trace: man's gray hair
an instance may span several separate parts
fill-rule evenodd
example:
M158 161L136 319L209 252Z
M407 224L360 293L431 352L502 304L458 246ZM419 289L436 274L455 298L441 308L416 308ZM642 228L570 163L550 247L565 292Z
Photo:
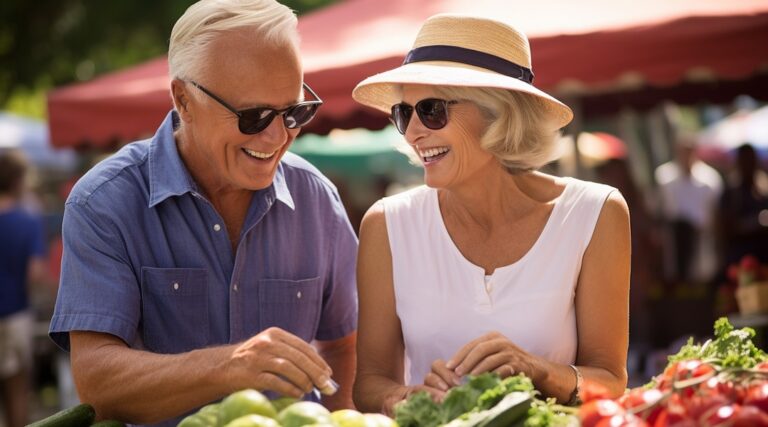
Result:
M257 38L256 42L272 44L276 46L287 45L298 46L297 18L292 10L274 0L202 0L189 7L174 25L171 35L168 56L170 77L185 80L194 78L194 74L203 68L208 46L217 35L233 30L242 29L252 30Z

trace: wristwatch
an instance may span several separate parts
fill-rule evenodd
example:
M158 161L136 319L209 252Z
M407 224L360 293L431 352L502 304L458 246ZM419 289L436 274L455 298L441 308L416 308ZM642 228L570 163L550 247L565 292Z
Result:
M567 400L566 405L571 406L576 406L582 404L580 397L580 391L583 380L580 370L574 365L572 364L568 366L574 371L576 378L576 384L570 396L568 402Z

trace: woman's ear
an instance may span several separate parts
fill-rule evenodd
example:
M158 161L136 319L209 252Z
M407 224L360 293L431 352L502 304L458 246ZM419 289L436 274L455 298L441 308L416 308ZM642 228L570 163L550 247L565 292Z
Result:
M190 106L190 97L187 91L188 87L182 80L177 79L173 79L171 83L171 91L174 107L183 121L188 122L192 119L192 114L189 108Z

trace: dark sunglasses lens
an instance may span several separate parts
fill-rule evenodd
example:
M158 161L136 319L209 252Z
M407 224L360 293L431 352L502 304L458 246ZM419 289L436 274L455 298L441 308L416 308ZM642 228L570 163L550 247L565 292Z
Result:
M446 101L435 99L425 99L417 103L415 108L420 119L425 126L426 127L434 130L443 128L447 123L447 118Z
M308 104L298 104L284 114L284 121L286 128L291 129L301 127L309 123L314 117L320 104Z
M241 116L239 122L239 128L242 133L247 134L255 134L260 132L267 128L274 118L276 114L273 109L265 108L256 108L252 109L241 111Z
M397 104L392 106L392 110L391 119L395 125L397 129L401 134L405 134L411 116L413 111L412 107L405 103Z

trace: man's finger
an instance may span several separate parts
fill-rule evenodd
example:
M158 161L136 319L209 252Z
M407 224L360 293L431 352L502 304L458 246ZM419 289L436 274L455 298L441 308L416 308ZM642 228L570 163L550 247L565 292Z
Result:
M290 359L276 357L268 360L264 366L264 371L271 373L294 385L298 389L302 390L303 393L307 393L311 391L313 387L313 382L309 375L297 366Z
M256 379L257 380L256 389L273 391L283 396L298 398L301 398L305 393L294 385L284 380L275 374L268 372L261 372Z
M308 376L312 384L321 390L327 389L330 384L330 369L323 359L315 352L313 348L298 338L294 337L307 346L300 346L298 348L291 345L293 341L289 340L282 343L277 354L281 357L290 361ZM314 354L314 357L307 353L307 347L311 349L310 353Z
M328 376L332 375L332 370L322 357L320 356L315 347L294 335L281 329L274 328L279 331L276 335L276 338L299 351L307 357L316 365L325 371Z

